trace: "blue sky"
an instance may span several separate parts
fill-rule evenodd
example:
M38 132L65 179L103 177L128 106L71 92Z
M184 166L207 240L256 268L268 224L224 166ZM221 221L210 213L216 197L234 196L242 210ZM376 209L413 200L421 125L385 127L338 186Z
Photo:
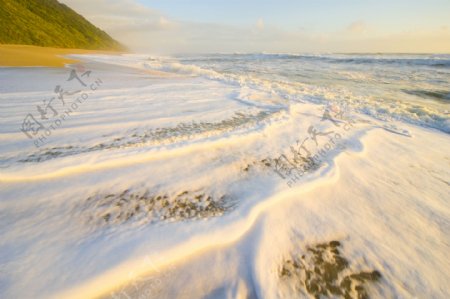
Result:
M141 52L154 52L158 54L196 52L419 52L450 52L450 0L288 0L131 0L60 0L75 9L91 21L134 50Z
M362 20L393 30L404 30L413 27L428 27L450 25L450 1L446 0L325 0L231 0L224 1L209 0L139 0L140 3L157 10L173 18L186 21L243 25L254 23L258 18L262 18L267 22L285 29L307 28L317 30L331 30L337 27L341 27L355 20Z

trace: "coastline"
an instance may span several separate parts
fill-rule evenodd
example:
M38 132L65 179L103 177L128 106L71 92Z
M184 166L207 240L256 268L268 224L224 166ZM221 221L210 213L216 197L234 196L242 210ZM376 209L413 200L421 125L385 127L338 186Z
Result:
M252 79L240 72L242 66L256 67L253 59L240 59L240 66L230 73L225 57L203 57L192 64L192 57L175 59L136 54L113 56L89 54L69 57L86 62L92 75L68 82L69 69L32 69L20 68L0 69L4 84L0 96L4 116L1 183L1 212L8 216L4 218L2 246L7 247L0 280L7 282L0 292L2 297L81 298L225 298L231 288L236 298L308 296L308 289L303 289L304 277L289 262L305 255L305 269L325 268L311 258L311 249L333 256L329 268L337 270L335 261L341 261L340 275L329 284L342 294L348 289L340 283L347 280L375 297L445 297L448 239L444 233L450 211L445 201L448 181L446 148L450 145L445 123L423 125L405 117L415 104L399 101L396 106L401 110L387 110L374 115L371 109L391 106L391 102L371 101L361 103L360 90L353 83L345 103L338 101L343 89L325 86L319 77L315 84L271 83L285 71L278 58L259 63L274 74L270 82L264 73L254 72ZM389 92L385 85L377 85L378 73L372 73L370 64L357 71L358 62L341 63L335 82L344 77L353 82L370 82L372 90ZM284 154L289 161L298 163L307 150L317 163L298 176L289 176L273 162ZM34 138L47 138L48 143L39 147L21 131L20 122L28 113L45 126ZM80 90L80 94L66 95L65 103L55 98L44 121L37 107L53 96L56 83L67 91ZM381 64L386 71L409 73L410 67L401 60L391 68ZM424 99L423 111L436 116L429 100ZM414 96L404 92L401 83L397 83L399 94L414 102ZM430 69L429 81L434 82L442 77ZM404 112L404 121L386 118ZM101 82L101 86L90 88L94 82ZM288 62L295 65L300 59L296 58ZM157 76L163 70L168 78ZM347 132L345 122L353 125ZM313 278L324 282L322 275ZM325 105L326 97L333 105ZM321 65L316 60L309 65Z
M59 48L24 45L0 44L0 67L63 67L67 64L80 62L78 60L64 57L64 55L75 54L120 54L125 52L108 51L104 50L89 50L81 49Z

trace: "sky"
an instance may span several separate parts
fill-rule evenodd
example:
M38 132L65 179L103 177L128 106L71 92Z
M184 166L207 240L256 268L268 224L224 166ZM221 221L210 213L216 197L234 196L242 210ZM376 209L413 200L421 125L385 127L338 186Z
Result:
M280 53L355 52L424 53L450 53L450 0L244 0L60 0L81 14L94 24L136 52L162 54L189 53L232 53L263 52Z

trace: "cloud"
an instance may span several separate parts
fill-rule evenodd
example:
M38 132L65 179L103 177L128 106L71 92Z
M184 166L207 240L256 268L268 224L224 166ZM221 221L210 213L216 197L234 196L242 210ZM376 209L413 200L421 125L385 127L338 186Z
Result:
M97 26L111 34L117 34L117 32L132 30L139 30L139 28L155 29L158 30L166 28L170 22L160 13L132 0L60 0L60 2L64 3L72 8L81 14L86 18Z
M84 16L95 16L102 15L109 16L113 18L117 17L144 18L151 16L156 16L160 14L158 12L138 3L134 0L58 0L67 5L83 15Z
M170 28L173 24L173 23L163 16L160 16L159 19L159 25L161 29L165 29Z
M375 30L361 20L354 21L342 30L317 32L303 28L289 30L278 28L273 25L268 26L261 17L254 24L237 26L213 23L204 23L172 19L160 12L142 5L133 0L59 0L71 7L134 51L158 54L219 52L450 52L450 30L445 27L440 27L433 31L423 31L412 30L408 32L383 32Z
M256 23L256 28L261 31L264 30L265 24L264 25L264 20L261 18L259 18Z
M360 20L359 20L352 23L347 27L347 31L354 34L360 34L364 33L368 31L368 27L364 21Z

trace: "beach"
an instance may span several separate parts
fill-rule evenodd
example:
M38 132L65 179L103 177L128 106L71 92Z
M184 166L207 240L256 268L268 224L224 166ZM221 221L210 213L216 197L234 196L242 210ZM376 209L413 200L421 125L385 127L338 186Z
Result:
M44 47L27 45L0 44L0 66L19 67L63 67L67 64L73 64L77 62L76 60L65 58L64 55L71 54L87 54L89 53L94 54L107 53L112 54L113 51L90 50L80 49L72 49L60 48Z
M66 50L36 51L32 60L5 58L9 48L2 45L0 65L1 148L0 155L0 268L0 298L302 298L323 295L380 298L444 298L448 295L450 230L450 118L449 113L450 55L428 54L279 54L273 53L154 56L145 54L113 54Z

